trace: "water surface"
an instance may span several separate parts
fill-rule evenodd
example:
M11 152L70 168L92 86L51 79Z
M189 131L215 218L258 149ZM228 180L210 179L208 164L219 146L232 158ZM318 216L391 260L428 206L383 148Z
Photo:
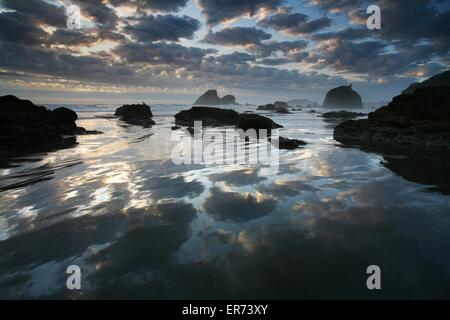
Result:
M304 140L309 145L294 151L280 151L280 172L271 176L263 175L259 165L175 165L170 159L171 149L183 135L182 131L173 132L174 113L188 106L152 106L157 125L150 128L130 126L109 117L115 106L71 106L80 115L79 126L102 131L102 135L80 136L76 147L14 159L0 168L0 297L7 298L337 298L450 298L450 228L449 165L446 159L426 158L393 153L383 154L342 146L331 138L335 122L326 121L306 109L290 115L267 114L285 127L279 131L282 136ZM73 263L82 267L82 291L67 291L65 269ZM366 267L375 264L382 269L382 291L368 291L366 285ZM236 107L241 111L252 110L256 107Z

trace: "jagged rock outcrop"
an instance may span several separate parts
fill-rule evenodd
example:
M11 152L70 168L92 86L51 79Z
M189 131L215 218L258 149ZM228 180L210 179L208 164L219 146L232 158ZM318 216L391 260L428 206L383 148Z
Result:
M357 92L353 90L351 85L347 86L343 86L332 89L327 94L323 104L324 107L341 108L362 108L363 106L362 101L360 96Z
M149 106L144 103L142 104L124 105L115 110L115 115L123 121L129 124L134 125L144 126L144 127L153 125L156 123L152 119L153 115Z
M411 84L408 88L403 91L404 94L414 92L416 89L425 87L446 86L450 86L450 70L438 74L433 76L430 78L420 83L415 83Z
M221 99L218 95L217 90L208 90L208 91L198 98L194 104L195 105L228 105L237 104L236 101L235 97L232 95L227 95L222 98Z
M412 94L403 94L396 97L387 105L369 114L368 119L346 121L338 125L334 131L334 138L343 143L354 143L365 145L384 147L407 148L417 150L445 150L450 151L450 87L426 87L415 90Z

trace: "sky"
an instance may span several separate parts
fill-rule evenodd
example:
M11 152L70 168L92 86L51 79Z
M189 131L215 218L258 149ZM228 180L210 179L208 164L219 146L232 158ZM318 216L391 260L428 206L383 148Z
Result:
M450 59L450 0L176 0L0 0L0 95L13 94L40 104L112 104L144 102L151 104L168 103L190 104L207 89L217 89L220 96L233 93L240 103L258 104L303 98L322 103L327 91L337 86L351 84L366 102L388 101L412 83L449 69ZM367 6L377 4L381 10L381 30L369 30L366 25ZM67 27L68 9L72 4L80 7L81 25L75 29Z

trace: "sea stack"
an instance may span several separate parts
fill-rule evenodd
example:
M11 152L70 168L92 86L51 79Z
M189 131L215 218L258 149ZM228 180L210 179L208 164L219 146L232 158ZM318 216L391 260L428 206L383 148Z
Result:
M236 101L235 97L232 95L227 95L222 98L221 99L218 95L217 90L208 90L208 91L198 98L194 104L195 105L232 105L237 104Z
M335 88L329 91L324 101L323 106L327 107L338 108L362 108L363 106L362 101L360 96L357 92L352 89L352 85L347 86L343 86Z
M144 103L141 104L129 105L120 106L122 107L116 109L115 114L118 117L123 121L129 124L134 125L144 126L144 127L152 125L156 123L151 119L153 115L149 106Z

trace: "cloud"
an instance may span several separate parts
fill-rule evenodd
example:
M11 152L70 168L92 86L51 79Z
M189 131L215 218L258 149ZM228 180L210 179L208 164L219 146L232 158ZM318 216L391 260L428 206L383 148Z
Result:
M373 36L373 32L365 27L347 27L335 32L317 33L312 36L312 39L316 41L335 39L346 40L354 40L367 38Z
M180 38L192 39L193 35L200 27L200 22L197 20L188 16L176 16L168 14L170 15L157 15L155 16L151 15L138 18L132 20L133 24L129 24L123 29L135 39L141 42L165 40L172 41L179 41Z
M287 1L283 0L197 0L197 3L202 13L206 16L207 24L211 26L238 17L245 16L249 16L251 17L257 14L260 9L273 10Z
M38 21L33 19L29 19L23 14L15 12L5 12L0 14L0 40L31 45L35 45L44 42L48 38L48 34L44 30L38 26Z
M295 54L300 52L306 48L308 44L308 42L304 40L298 40L296 41L283 41L277 42L275 41L262 44L257 46L251 49L254 51L261 57L268 57L272 55L277 53L281 53L286 56L291 54Z
M252 55L246 53L238 52L232 52L234 53L218 56L215 60L218 62L224 64L245 64L249 62L254 62L256 59L256 57ZM233 172L234 175L234 173L239 174L239 172Z
M327 17L322 17L315 19L310 19L308 16L301 13L292 13L292 8L285 7L280 10L275 14L271 16L265 18L261 20L258 24L263 27L272 28L290 35L299 35L310 34L324 28L331 26L332 20Z
M219 220L235 222L245 222L265 216L273 212L276 206L276 202L272 199L261 199L251 194L246 194L230 192L224 192L217 188L212 188L210 192L210 196L206 199L203 208L209 215Z
M110 3L114 6L122 6L135 7L144 10L149 10L159 12L176 12L187 5L188 0L110 0Z
M272 36L268 33L262 30L252 27L235 27L233 28L226 28L220 31L214 33L212 32L208 33L203 40L203 42L211 44L226 46L251 46L260 45L262 41L266 40L271 39Z
M128 42L120 45L114 49L114 53L125 59L129 64L142 63L153 65L168 65L192 68L201 64L203 57L208 54L216 52L214 50L197 48L195 47L186 47L178 44L172 43L157 42L153 43L138 43Z
M116 25L118 18L114 10L107 6L103 0L71 0L71 4L72 3L80 7L81 13L87 15L92 18L93 18L96 22L102 26L107 27L112 27Z
M23 19L30 19L53 26L60 27L65 26L67 18L63 7L56 6L42 0L1 0L0 3L6 8L11 10L15 10Z
M313 6L315 6L332 13L346 13L357 8L361 8L363 4L363 0L307 0L306 2Z

